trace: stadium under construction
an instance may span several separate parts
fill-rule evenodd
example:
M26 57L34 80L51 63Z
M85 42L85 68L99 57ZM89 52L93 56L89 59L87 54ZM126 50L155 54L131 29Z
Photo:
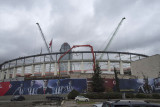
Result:
M85 92L91 90L91 79L93 75L94 71L94 63L98 63L101 68L101 73L102 79L103 77L106 82L105 83L106 91L110 91L110 88L114 88L115 82L114 78L115 78L113 70L113 67L116 67L119 79L121 80L121 84L123 89L127 86L122 86L124 85L122 84L127 82L129 86L131 81L138 82L143 81L143 76L145 75L142 75L142 78L137 76L138 74L146 74L142 72L142 70L137 73L132 72L132 68L135 72L136 70L134 63L136 62L145 60L150 57L146 55L134 53L121 52L101 51L87 51L82 51L74 52L69 49L71 49L69 44L68 43L64 43L61 47L60 52L53 53L39 54L30 56L22 57L7 61L1 64L1 70L0 75L1 87L2 87L0 91L8 86L7 90L12 90L12 91L5 93L1 94L1 96L4 95L20 94L21 93L16 93L16 89L22 86L19 84L23 84L23 89L25 89L24 93L22 94L28 94L32 95L33 93L31 93L27 92L27 89L32 86L29 85L31 85L33 80L34 80L34 84L37 84L36 92L34 94L41 94L43 93L38 93L37 89L44 86L44 80L49 80L47 85L49 85L49 87L55 87L60 86L64 88L65 87L72 86L72 88L68 89L67 88L64 90L69 90L76 89L80 92ZM52 92L48 94L53 94L68 93L69 91L62 92L62 90L60 91L56 91L56 90L52 88ZM153 79L151 79L154 83L155 85L155 78L157 77L150 77ZM104 57L101 59L98 57L104 53ZM155 59L154 56L151 56L151 59ZM157 78L156 84L160 83L159 82ZM133 89L138 92L138 86L137 89ZM132 90L132 86L128 88ZM52 56L53 60L50 60Z
M98 62L100 67L101 67L102 74L106 75L110 75L114 74L113 69L113 67L116 67L119 74L122 75L128 75L132 76L131 69L130 64L131 66L131 62L145 58L149 57L146 55L134 53L121 52L101 51L94 51L94 57L95 55L94 60L92 52L88 51L82 51L74 52L70 51L65 55L64 56L65 52L70 49L70 47L68 43L64 43L61 48L59 52L47 54L41 54L23 57L22 57L7 61L1 64L1 81L12 81L12 79L14 79L18 77L24 77L25 79L34 78L69 78L73 76L73 77L80 74L80 76L81 76L94 73L94 69L93 65ZM104 55L103 59L98 58L101 54L105 54ZM64 55L62 59L58 62L58 59ZM51 59L51 55L53 59L52 61Z
M92 81L92 77L94 73L97 63L101 69L101 76L104 80L105 91L115 91L115 78L114 67L116 70L120 84L119 83L120 90L126 91L139 92L147 93L160 92L160 55L149 56L147 55L135 53L123 52L107 51L108 48L113 38L117 32L121 24L125 18L122 18L116 29L104 50L105 51L95 51L91 45L76 45L71 47L67 42L63 43L60 49L60 52L51 52L48 46L41 28L39 24L37 23L43 39L45 43L48 53L33 55L29 56L21 57L3 62L0 66L0 96L9 95L25 95L48 94L66 94L70 92L74 89L82 93L93 90L92 89L91 85ZM80 47L84 47L89 48L90 51L72 51L72 49ZM144 83L153 88L147 89L143 89Z

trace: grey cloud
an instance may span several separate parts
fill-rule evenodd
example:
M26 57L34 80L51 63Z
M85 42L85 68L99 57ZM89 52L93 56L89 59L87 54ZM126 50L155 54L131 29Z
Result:
M35 19L39 22L46 37L47 42L49 43L50 39L53 38L53 48L54 52L59 50L62 43L67 42L71 45L84 44L89 44L93 46L95 50L103 50L107 43L107 39L111 33L115 28L118 24L121 18L125 16L127 20L125 20L113 41L110 46L109 50L117 51L131 51L136 49L141 50L148 48L147 54L151 55L160 53L160 50L157 49L159 44L160 38L160 34L159 30L160 26L160 13L159 15L160 6L159 8L160 1L156 0L152 1L148 0L143 1L135 0L105 0L93 1L93 14L87 14L81 15L82 13L79 9L83 8L82 4L77 8L72 2L71 0L50 0L46 1L32 0L22 1L18 0L10 1L9 0L5 1L0 0L0 6L8 9L9 10L21 10L26 9L23 11L19 11L19 14L29 14L30 17L18 16L13 16L18 19L16 20L18 24L17 28L5 30L0 29L0 53L0 63L6 60L22 56L33 54L38 54L42 46L43 48L43 52L47 52L43 41L41 37L38 29L33 19ZM1 13L5 12L10 15L7 10L2 10ZM48 9L44 10L44 7ZM84 50L88 50L86 47Z
M24 9L29 11L33 9L34 7L39 6L43 7L43 4L46 2L41 1L40 3L39 0L23 0L25 1L19 0L0 0L0 4L1 8L2 6L13 9L13 10L16 9Z
M133 0L117 0L119 1L115 0L108 0L110 1L106 0L98 0L100 1L96 1L95 4L95 10L96 14L95 14L96 16L94 17L102 18L100 17L104 18L105 16L106 20L110 20L111 18L118 17L120 17L118 16L122 17L124 16L120 16L127 10L131 8L133 7L131 6L134 6L137 1L138 0L131 1Z
M34 48L38 48L41 49L39 48L44 45L40 44L41 42L38 43L39 40L38 39L35 41L35 35L37 35L37 32L33 29L33 25L28 24L24 24L23 21L21 24L26 26L21 27L21 25L16 29L15 29L12 31L6 32L8 31L2 32L0 32L1 37L0 35L1 40L0 44L0 48L3 52L3 49L5 49L5 51L2 55L1 53L1 61L4 61L4 59L10 60L8 59L15 58L21 56L25 56L30 54L34 54L33 53ZM38 46L40 47L35 47L36 41L39 45L41 46ZM40 41L42 41L41 38Z
M159 17L158 4L159 1L154 2L146 1L129 1L121 0L123 1L119 1L115 2L113 1L109 2L107 1L101 2L103 1L98 1L98 4L95 4L95 10L97 13L95 17L97 16L99 18L103 17L103 16L109 19L111 18L114 18L115 20L115 17L119 18L119 16L122 16L126 14L127 18L126 21L118 33L112 42L110 47L109 50L119 50L119 51L123 50L127 48L131 49L147 47L148 45L148 47L154 43L158 43L159 39L159 33L158 29L159 27L158 23L160 23ZM111 19L112 23L114 21ZM113 28L115 28L111 26L113 25L110 26ZM148 18L147 16L148 13Z

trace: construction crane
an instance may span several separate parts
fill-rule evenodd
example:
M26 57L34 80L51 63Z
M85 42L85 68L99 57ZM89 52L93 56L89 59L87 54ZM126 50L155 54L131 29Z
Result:
M111 43L113 39L117 33L122 23L125 18L126 17L122 18L120 22L116 28L111 38L105 48L104 51L107 51L109 46L110 46ZM100 57L100 59L102 59L104 55L104 53L102 53Z
M50 54L51 52L50 51L47 43L45 37L39 24L40 23L36 23L39 29L43 40L46 46L47 50L50 55L50 57L53 62L53 58L51 54Z

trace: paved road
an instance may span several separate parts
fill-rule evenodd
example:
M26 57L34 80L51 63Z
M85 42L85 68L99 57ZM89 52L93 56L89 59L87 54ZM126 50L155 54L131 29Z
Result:
M61 104L63 105L59 106L57 105L60 105L60 102L52 101L11 101L13 102L9 101L0 101L0 107L92 107L93 104L88 104L82 103L84 104L78 104L73 100L70 100L66 101L62 101Z
M63 102L62 107L92 107L93 104L77 104L75 101L71 100L69 101L64 101L64 104Z
M94 100L90 100L92 101L88 103L77 104L74 100L66 100L61 102L62 105L61 106L57 106L60 105L60 102L52 101L48 101L46 100L42 101L34 100L30 101L32 100L28 101L29 100L21 101L12 101L12 102L8 100L2 101L0 101L0 107L92 107L92 105L96 103L97 104L99 104L105 101L105 99L98 99ZM160 103L160 99L147 99L149 102Z

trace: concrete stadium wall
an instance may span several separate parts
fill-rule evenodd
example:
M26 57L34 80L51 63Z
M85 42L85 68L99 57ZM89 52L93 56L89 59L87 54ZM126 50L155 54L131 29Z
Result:
M143 74L144 75L146 76L144 77L153 78L158 78L156 77L160 76L160 55L156 55L152 56L139 60L131 62L131 71L132 75L136 76L138 78L144 78Z
M70 74L70 78L74 79L74 78L78 79L76 78L81 78L85 79L88 78L92 78L93 74L94 73L89 73L91 74L87 73L86 74L78 73L76 74L75 72L74 74ZM118 74L118 78L121 79L134 79L137 77L130 75L126 75ZM102 79L103 78L110 79L114 79L115 77L115 75L113 74L101 74Z

